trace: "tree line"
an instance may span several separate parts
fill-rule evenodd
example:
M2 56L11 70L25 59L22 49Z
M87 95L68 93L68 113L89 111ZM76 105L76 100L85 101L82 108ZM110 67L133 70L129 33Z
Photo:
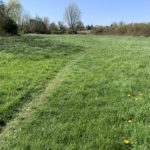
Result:
M89 28L89 26L85 27L82 21L81 20L81 14L80 10L76 4L75 3L71 3L68 7L67 6L64 12L64 19L63 19L67 25L65 25L63 21L59 21L58 23L52 22L50 23L48 17L44 17L42 18L38 16L34 17L33 17L28 13L24 10L21 4L18 0L10 0L6 3L4 4L2 0L0 2L0 34L8 34L27 33L31 33L50 34L60 34L67 33L74 34L78 31L84 30L85 28Z
M1 0L0 1L0 35L4 35L8 34L15 35L19 33L29 33L50 34L62 34L66 33L70 34L85 33L87 32L78 32L81 31L87 30L91 31L90 33L98 35L123 35L146 36L150 36L150 23L134 23L126 24L123 22L118 23L114 23L109 26L96 26L90 25L84 26L84 24L81 20L81 12L78 6L74 3L69 4L64 11L64 16L63 21L59 21L58 23L52 22L50 22L48 17L44 17L42 18L38 16L33 17L28 13L24 10L19 0L8 0L6 4ZM63 23L65 22L66 24Z
M150 36L150 23L132 23L126 24L122 22L118 23L114 23L109 26L97 26L93 28L92 33L98 35L125 35L140 36Z

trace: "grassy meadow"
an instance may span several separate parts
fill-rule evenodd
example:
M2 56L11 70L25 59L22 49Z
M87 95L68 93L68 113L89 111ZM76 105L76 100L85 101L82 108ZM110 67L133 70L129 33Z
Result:
M150 85L149 81L150 77L150 38L138 37L104 36L84 35L27 35L19 37L0 37L0 125L1 129L0 138L0 149L5 150L150 150L150 145Z

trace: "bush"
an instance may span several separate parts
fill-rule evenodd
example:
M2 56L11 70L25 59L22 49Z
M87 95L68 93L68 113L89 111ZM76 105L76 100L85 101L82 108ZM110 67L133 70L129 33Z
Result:
M0 28L0 34L9 34L14 35L18 33L18 27L16 23L15 24L15 20L14 22L10 17L6 16L5 15L2 19L1 17Z
M18 33L18 27L15 21L9 17L6 13L5 8L5 6L1 0L0 2L0 35L10 34L13 35Z
M126 24L115 24L117 23L113 24L110 26L101 26L97 27L92 30L92 33L98 35L126 35L141 36L150 36L150 23L142 23L128 24L124 25Z
M36 19L28 19L30 20L26 22L22 25L22 29L24 33L37 33L41 34L48 33L48 30L45 23L40 19L38 18L34 18Z
M58 34L58 27L54 22L49 25L49 30L51 34Z
M40 20L30 19L29 26L29 32L32 33L46 33L47 31L47 30L46 26L42 20Z
M77 31L72 29L70 29L70 31L69 29L67 33L70 34L77 34Z

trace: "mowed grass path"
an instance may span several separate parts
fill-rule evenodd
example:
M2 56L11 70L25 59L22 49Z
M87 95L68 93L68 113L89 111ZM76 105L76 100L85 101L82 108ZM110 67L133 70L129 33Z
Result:
M65 66L66 64L71 58L73 54L76 54L83 49L80 46L68 43L64 43L62 39L58 43L49 37L45 36L24 36L22 37L0 37L0 128L6 122L13 117L13 115L18 109L21 106L27 101L30 101L34 95L43 91L47 84L49 80L53 78L61 68Z
M77 54L67 55L67 63L64 63L64 67L69 69L58 69L59 71L55 73L51 79L46 80L50 82L53 81L54 90L47 92L44 98L44 104L40 103L40 106L35 108L34 113L28 117L16 119L16 125L7 130L2 131L0 138L0 149L7 150L13 149L17 150L96 150L149 150L150 148L150 97L150 85L149 81L150 77L149 73L150 71L150 38L145 38L141 37L137 38L130 37L106 36L69 36L36 36L36 38L41 38L41 40L53 41L57 43L63 42L64 45L69 45L79 48ZM63 46L55 48L59 51ZM49 62L54 57L48 57ZM35 38L35 36L30 36L27 38ZM37 85L33 85L34 90ZM45 67L48 65L43 62ZM44 80L46 77L40 77ZM6 136L3 134L5 133L9 134ZM48 54L53 55L50 51ZM25 56L22 52L20 55ZM31 60L35 58L32 56ZM58 58L59 54L55 57ZM44 74L40 71L41 75Z

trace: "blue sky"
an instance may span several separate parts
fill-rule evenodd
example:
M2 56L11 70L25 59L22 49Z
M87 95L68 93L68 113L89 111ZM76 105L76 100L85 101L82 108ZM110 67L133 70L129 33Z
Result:
M150 0L72 0L24 0L20 0L25 10L29 12L33 16L38 15L42 17L44 16L48 16L51 22L53 21L58 22L59 20L63 20L64 9L69 3L74 2L78 5L82 13L82 20L85 24L104 25L108 25L114 22L118 22L123 21L127 23L134 22L150 22Z

